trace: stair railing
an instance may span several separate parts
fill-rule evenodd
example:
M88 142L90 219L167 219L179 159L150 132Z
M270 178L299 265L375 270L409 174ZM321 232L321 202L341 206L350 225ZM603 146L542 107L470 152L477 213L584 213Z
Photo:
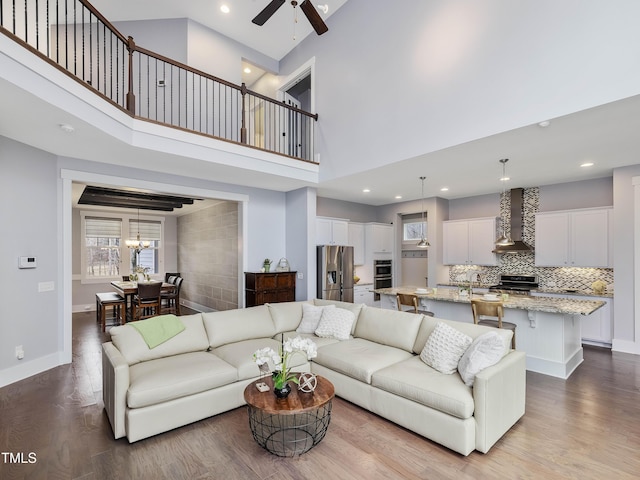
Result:
M314 126L318 116L247 89L244 83L239 86L138 46L132 37L125 37L86 0L0 0L0 31L81 83L120 109L137 118L303 160L313 162Z

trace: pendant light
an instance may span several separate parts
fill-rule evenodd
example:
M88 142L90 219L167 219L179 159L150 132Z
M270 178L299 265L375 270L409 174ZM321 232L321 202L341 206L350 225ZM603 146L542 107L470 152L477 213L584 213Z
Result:
M510 246L515 244L510 235L507 234L506 229L506 215L501 215L501 232L500 236L496 239L495 244L497 246ZM506 164L508 161L508 159L500 159L499 161L502 165L502 176L501 180L503 183L503 187L501 199L500 204L502 204L502 199L505 198L506 192L506 187L505 187L507 179L506 174Z
M426 248L430 246L429 242L427 241L425 233L426 227L425 213L424 206L424 181L426 177L422 176L418 178L420 178L422 185L421 210L422 221L421 236L421 240L415 245L419 248Z
M135 240L126 240L125 243L128 248L133 249L138 253L143 249L149 248L152 242L148 241L142 241L140 238L139 226L140 222L139 215L139 207L137 215L138 216L137 225L137 236Z

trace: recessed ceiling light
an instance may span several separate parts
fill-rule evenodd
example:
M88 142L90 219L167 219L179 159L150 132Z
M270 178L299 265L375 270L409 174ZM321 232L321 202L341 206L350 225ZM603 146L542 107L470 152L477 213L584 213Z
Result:
M402 196L401 195L397 195L396 194L395 199L402 199Z
M249 67L245 67L243 71L245 72L243 73L249 74L251 73L251 69Z
M225 4L220 7L220 9L221 11L226 14L230 12L230 8Z
M443 187L439 190L444 192L449 191L449 188L447 187Z
M585 162L580 165L580 167L590 167L594 165L594 163L592 162Z
M538 125L539 127L544 128L548 127L550 125L550 121L546 120L545 121L539 122Z
M371 190L367 188L366 188L361 191L364 193L369 193Z
M68 133L71 133L75 131L74 127L68 124L61 124L60 123L59 128Z

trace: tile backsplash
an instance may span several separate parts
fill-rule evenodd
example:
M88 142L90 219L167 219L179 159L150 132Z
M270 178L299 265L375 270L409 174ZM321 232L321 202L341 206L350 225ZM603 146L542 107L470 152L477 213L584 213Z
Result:
M597 280L602 280L608 285L607 292L613 292L613 269L603 268L547 267L536 267L534 253L526 252L499 255L499 265L494 267L484 267L460 265L450 267L449 274L449 280L453 283L467 280L467 273L472 272L477 272L481 274L483 284L492 285L498 283L500 274L538 275L540 289L566 289L591 290L591 284ZM525 242L535 247L535 214L538 210L539 202L539 188L524 188L523 225L522 237ZM510 222L510 202L509 191L501 199L501 213L506 218L506 222Z

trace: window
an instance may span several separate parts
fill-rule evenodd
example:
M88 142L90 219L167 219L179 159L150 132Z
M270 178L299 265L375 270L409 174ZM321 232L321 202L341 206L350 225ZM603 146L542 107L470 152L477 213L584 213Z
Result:
M403 241L408 241L419 240L422 238L427 238L427 222L418 221L416 222L405 222L404 225L403 237Z
M147 269L148 274L158 274L158 264L159 248L162 230L162 225L159 221L139 220L129 220L129 231L132 233L131 238L136 238L133 236L139 234L141 241L150 241L150 247L141 250L138 254L138 260L137 265ZM130 263L133 268L136 264L136 251L130 248Z
M136 263L136 250L126 247L125 239L135 239L139 233L141 241L150 241L150 247L140 250L137 260L139 266L146 268L150 276L162 272L163 258L162 241L163 237L164 217L148 218L138 220L137 216L122 214L96 214L92 212L81 212L81 219L82 239L84 247L81 254L81 269L83 282L103 282L119 278L124 275L132 273Z
M114 277L120 275L120 247L122 228L122 221L119 219L92 217L85 217L85 269L83 273L83 277L90 278L97 278Z

